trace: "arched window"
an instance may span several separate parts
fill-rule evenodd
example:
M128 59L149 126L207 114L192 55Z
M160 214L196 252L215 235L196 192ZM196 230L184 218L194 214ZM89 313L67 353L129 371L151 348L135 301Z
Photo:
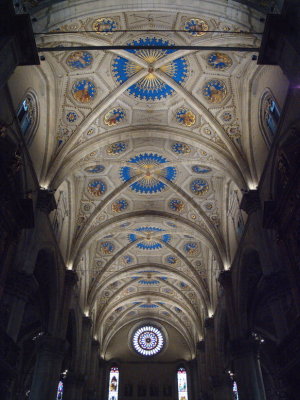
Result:
M57 391L56 400L62 400L63 398L63 382L62 380L60 381L59 382Z
M118 367L114 366L115 367L111 367L109 377L109 389L108 400L118 400L119 380L119 371Z
M181 367L177 369L177 374L178 392L178 400L188 400L188 396L187 379L187 374L185 368Z
M275 98L268 88L264 93L261 100L260 113L260 120L262 127L262 131L265 142L270 145L274 137L278 127L280 116L280 110Z
M17 118L19 123L20 129L26 140L27 144L31 144L36 128L37 124L38 114L37 99L35 95L32 91L28 91L24 97L17 111Z
M232 386L233 394L233 399L235 400L239 400L237 385L235 381L233 381L233 388Z

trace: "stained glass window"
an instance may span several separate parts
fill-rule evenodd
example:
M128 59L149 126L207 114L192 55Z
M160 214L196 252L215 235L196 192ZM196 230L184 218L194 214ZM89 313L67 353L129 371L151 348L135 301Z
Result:
M32 92L28 92L23 99L17 111L17 117L19 124L20 129L22 133L26 139L27 144L32 141L35 130L37 124L38 116L38 110L36 97Z
M58 387L57 391L56 400L62 400L63 398L63 381L59 381Z
M187 374L185 369L181 367L177 371L178 392L178 400L188 400L187 380Z
M233 383L233 399L235 400L239 400L237 385L235 381Z
M262 98L261 107L261 118L263 129L263 134L264 138L268 145L270 145L277 130L279 122L280 116L280 110L278 105L272 93L268 89L265 93Z
M109 382L109 393L108 400L118 400L118 396L119 380L119 370L117 367L113 367L110 369Z
M160 352L164 345L164 338L162 332L157 328L153 326L144 326L136 330L133 335L132 342L134 349L140 354L146 356L152 356Z

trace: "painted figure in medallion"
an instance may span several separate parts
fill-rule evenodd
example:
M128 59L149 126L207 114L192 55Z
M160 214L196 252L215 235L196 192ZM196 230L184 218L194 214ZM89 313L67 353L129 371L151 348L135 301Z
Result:
M75 51L69 55L66 61L67 65L74 69L83 69L91 65L91 64L93 60L92 54L86 51Z
M203 94L210 103L219 103L225 98L226 94L226 88L225 83L219 80L215 79L206 83L202 90Z
M86 80L82 80L74 83L72 89L72 93L74 98L78 101L82 103L88 103L92 101L96 95L96 89L94 83L90 81Z

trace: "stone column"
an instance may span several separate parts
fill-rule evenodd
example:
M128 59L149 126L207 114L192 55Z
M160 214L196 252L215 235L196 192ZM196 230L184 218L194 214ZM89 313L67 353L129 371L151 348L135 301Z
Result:
M64 381L64 393L63 400L77 400L82 398L79 395L83 394L82 393L82 389L85 382L85 378L82 374L71 372L69 371Z
M238 327L238 323L236 315L234 308L233 291L232 284L232 275L230 270L225 270L220 272L218 279L219 282L223 288L224 292L226 311L226 312L230 334L231 337L237 337Z
M61 371L62 361L67 348L67 344L63 339L46 335L43 335L36 339L37 355L30 395L30 400L46 400L55 399L56 394Z
M205 332L205 352L206 368L208 372L209 376L214 375L214 374L216 367L215 346L214 324L214 320L213 317L209 317L211 318L206 318L204 322Z
M71 270L66 270L65 272L64 289L63 293L61 306L60 319L58 322L58 328L59 336L64 337L65 337L67 329L68 323L69 313L70 309L70 305L72 297L72 293L74 285L77 283L78 279L77 273L75 271Z
M239 395L239 400L266 400L264 387L260 365L258 352L259 350L259 341L252 339L243 338L231 341L231 350L233 359L234 369Z
M202 398L204 393L208 391L208 377L206 365L205 347L205 343L203 339L201 341L197 343L197 358L198 386L198 392L199 396L198 397Z
M214 400L231 400L233 399L232 386L232 382L229 376L224 374L222 374L213 376L212 379L212 383L214 395Z
M88 394L87 396L88 400L96 400L96 390L98 385L100 384L98 374L99 373L98 368L99 346L99 342L96 340L92 340L91 347L91 355L89 364L88 379Z
M277 340L278 345L288 334L289 330L288 325L286 317L286 311L283 306L282 301L284 298L287 282L285 282L285 279L278 274L271 274L273 275L265 276L264 278L266 286L266 291L268 294L268 302L271 312L276 332Z
M8 335L16 342L17 340L23 317L25 307L29 297L38 289L38 284L33 275L30 275L23 272L16 272L8 279L5 289L6 293L12 297L10 313L6 329Z

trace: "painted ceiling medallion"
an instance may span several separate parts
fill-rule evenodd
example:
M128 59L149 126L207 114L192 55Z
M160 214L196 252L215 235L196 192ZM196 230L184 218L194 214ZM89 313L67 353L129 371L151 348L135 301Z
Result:
M196 118L194 113L190 110L186 108L180 108L176 113L176 118L177 122L186 126L191 126L195 124L195 122Z
M225 70L229 68L232 64L232 59L227 55L223 53L217 52L212 52L214 53L209 54L207 58L208 65L214 69L219 70Z
M111 255L113 252L115 248L114 244L112 242L106 241L102 241L104 242L100 242L99 246L100 252L104 255Z
M85 80L76 81L73 85L72 90L72 94L75 100L82 103L88 103L92 101L96 95L97 91L96 92L95 84L91 81L87 80L83 79Z
M95 165L85 168L85 171L89 173L95 174L96 173L100 173L104 171L105 169L106 168L102 165L96 164L98 165Z
M232 120L232 114L229 112L224 112L221 116L221 117L224 122L228 122Z
M68 122L72 123L76 121L78 117L77 113L72 111L70 113L69 111L66 115L66 118Z
M127 264L131 264L133 261L133 257L129 255L124 255L123 258L124 263Z
M93 195L93 196L98 197L104 194L105 193L107 188L105 183L103 181L99 180L93 180L89 182L88 187L88 192Z
M180 154L187 154L191 152L191 150L190 146L184 143L176 142L171 146L171 150L175 153Z
M211 103L219 103L225 98L227 91L226 87L224 82L223 82L219 80L215 79L207 82L203 88L202 91L203 96Z
M166 257L166 262L169 264L173 265L177 264L178 260L178 258L174 256L171 255Z
M148 71L147 75L131 86L127 89L127 93L133 96L137 99L149 101L161 100L166 98L174 93L174 89L166 83L155 74L155 63L167 55L175 52L175 50L147 49L131 49L126 51L134 54L138 57L147 62L148 66ZM112 66L113 75L117 82L121 84L127 81L132 76L143 69L143 67L128 59L119 56L114 59ZM182 84L186 79L188 75L188 65L186 59L181 57L166 63L158 68L158 71L164 73L178 84ZM162 39L154 38L141 38L128 44L137 46L140 45L148 46L160 45L171 46L170 42Z
M206 166L200 165L194 165L192 166L192 170L194 173L201 174L207 173L211 172L211 168Z
M132 233L128 235L128 239L130 243L138 241L136 247L142 250L157 250L162 248L164 243L168 243L171 239L171 235L167 234L161 234L164 230L160 228L152 227L141 227L133 230L138 233Z
M116 213L118 213L124 211L128 206L128 202L124 199L118 199L120 200L116 200L112 205L112 211Z
M124 142L115 142L108 146L107 150L106 150L108 154L113 155L117 155L123 152L127 149L127 144Z
M104 123L109 126L114 126L118 124L124 119L126 114L125 111L121 108L115 108L111 110L104 116Z
M136 181L130 185L131 190L143 194L151 194L160 192L168 187L164 180L171 181L171 182L175 180L177 172L175 167L168 166L164 165L168 163L167 159L157 154L149 153L143 153L132 158L127 162L130 166L121 167L120 172L120 177L123 182L125 182L131 179L136 179Z
M190 186L192 192L196 195L201 196L205 194L208 191L209 187L208 183L206 180L198 178L198 179L193 180Z
M169 208L174 211L179 212L183 210L185 206L184 202L182 200L178 199L171 199L168 204Z
M192 256L197 254L199 250L199 247L197 243L195 242L189 242L185 244L183 248L184 251L187 255Z
M92 27L95 32L106 35L111 34L115 31L117 30L117 25L116 21L111 18L98 18L93 22Z
M86 68L92 64L93 60L93 58L92 54L86 51L75 51L70 54L67 59L66 62L68 66L74 69L82 69Z
M188 32L190 35L195 36L200 36L205 35L209 28L208 23L204 20L196 18L192 18L188 20L187 20L184 25L184 30Z

